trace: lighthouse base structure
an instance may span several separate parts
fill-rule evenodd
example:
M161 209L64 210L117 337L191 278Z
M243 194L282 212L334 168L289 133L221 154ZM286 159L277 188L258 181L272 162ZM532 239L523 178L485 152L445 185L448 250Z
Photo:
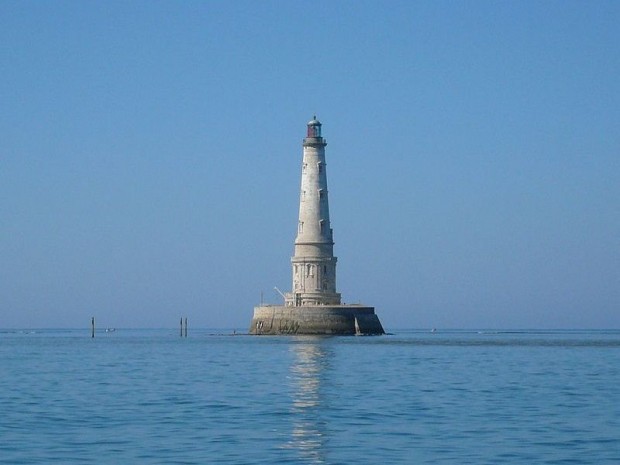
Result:
M374 308L360 305L300 306L277 306L266 305L255 307L249 333L255 335L381 335L385 333Z

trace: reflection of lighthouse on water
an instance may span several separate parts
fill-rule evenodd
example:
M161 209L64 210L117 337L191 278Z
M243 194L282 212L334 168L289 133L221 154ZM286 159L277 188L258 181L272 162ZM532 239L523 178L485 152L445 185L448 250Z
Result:
M292 392L292 401L291 411L293 420L291 438L288 447L297 449L301 458L312 463L325 463L326 425L322 415L326 408L324 396L322 394L321 383L325 371L329 366L328 354L322 345L320 338L304 337L299 338L299 342L291 345L291 349L294 353L295 357L290 369L290 377Z

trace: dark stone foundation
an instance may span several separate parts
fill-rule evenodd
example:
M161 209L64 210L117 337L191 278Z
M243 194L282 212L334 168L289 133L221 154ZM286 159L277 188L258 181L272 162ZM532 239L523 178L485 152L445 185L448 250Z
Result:
M386 334L373 307L368 307L360 305L306 306L265 306L254 307L254 315L250 326L249 333L255 335L354 335L358 334L367 335L377 335Z

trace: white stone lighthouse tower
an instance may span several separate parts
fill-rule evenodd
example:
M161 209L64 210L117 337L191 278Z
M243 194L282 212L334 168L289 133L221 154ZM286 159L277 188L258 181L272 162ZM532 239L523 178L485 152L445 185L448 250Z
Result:
M286 294L285 305L290 306L327 305L340 305L341 295L336 292L336 258L333 254L333 231L330 224L327 182L327 167L325 159L325 147L327 143L321 135L321 124L315 117L307 125L307 136L303 142L303 154L301 180L299 217L294 257L292 259L293 284L291 293Z
M341 296L336 289L336 258L333 253L333 233L330 222L327 182L327 166L325 156L325 148L327 144L321 133L321 124L315 117L307 124L307 134L303 141L303 156L302 163L299 216L292 263L292 291L284 295L284 305L262 305L254 308L254 313L249 332L253 334L384 334L383 328L373 308L359 304L349 305L341 305Z

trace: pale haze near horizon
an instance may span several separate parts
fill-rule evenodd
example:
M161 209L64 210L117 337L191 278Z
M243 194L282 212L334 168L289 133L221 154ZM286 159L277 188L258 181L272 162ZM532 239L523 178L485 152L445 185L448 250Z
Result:
M91 315L107 327L176 327L180 317L188 317L191 327L246 329L259 300L282 302L274 288L291 289L290 263L297 222L302 142L307 121L317 114L326 137L330 209L338 264L338 288L345 302L373 305L386 328L620 328L620 2L0 2L0 328L88 327Z

